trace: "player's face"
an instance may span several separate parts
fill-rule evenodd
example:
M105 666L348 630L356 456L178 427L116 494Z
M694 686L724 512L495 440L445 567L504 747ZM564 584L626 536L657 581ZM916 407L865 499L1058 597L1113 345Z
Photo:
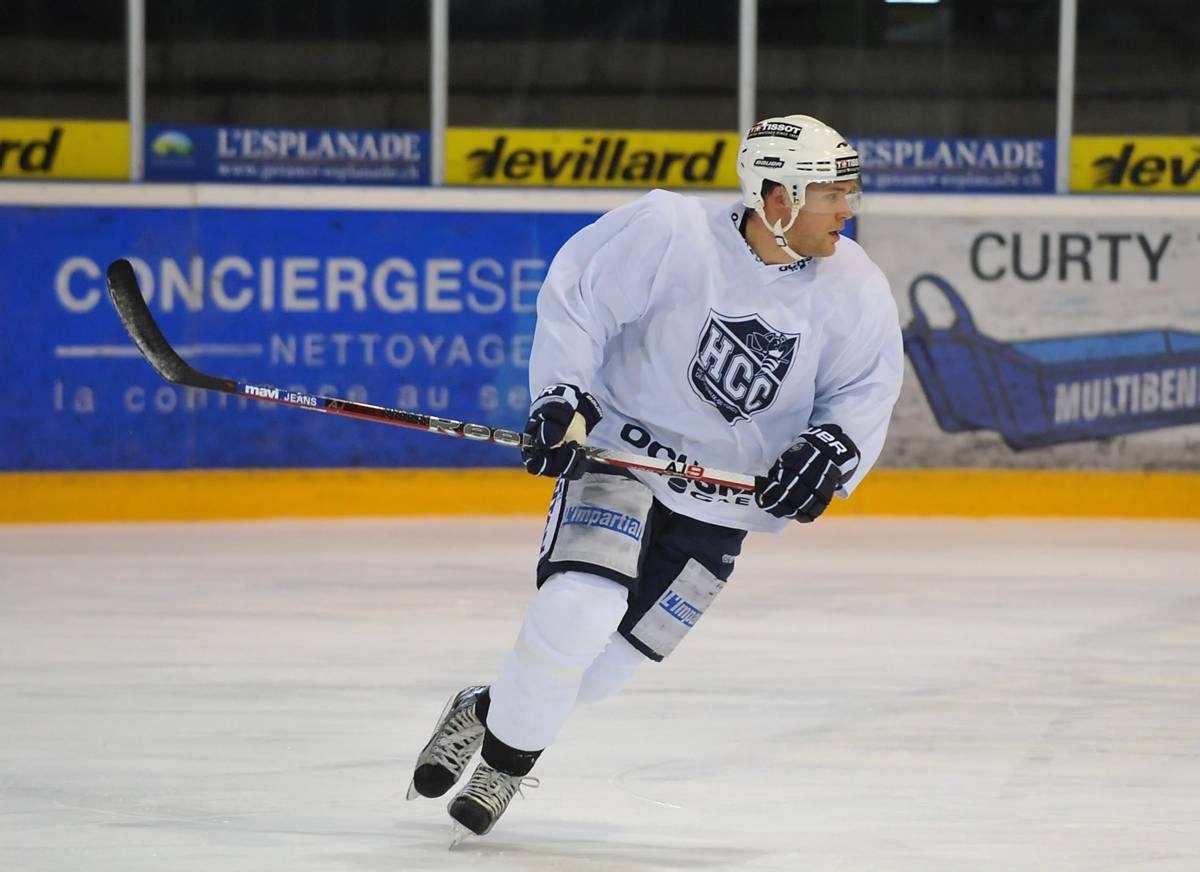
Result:
M829 182L825 183L811 183L806 187L805 202L792 226L785 235L791 248L800 255L815 257L831 256L847 220L851 218L857 209L858 189L857 182Z

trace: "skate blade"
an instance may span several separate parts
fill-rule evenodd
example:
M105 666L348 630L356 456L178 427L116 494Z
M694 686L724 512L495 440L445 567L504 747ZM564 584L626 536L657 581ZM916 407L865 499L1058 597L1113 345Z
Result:
M448 848L452 850L459 845L468 839L476 835L474 832L456 821L452 821L451 826L451 840Z
M415 786L415 780L411 781L407 791L406 798L408 801L414 800L422 796L417 790Z

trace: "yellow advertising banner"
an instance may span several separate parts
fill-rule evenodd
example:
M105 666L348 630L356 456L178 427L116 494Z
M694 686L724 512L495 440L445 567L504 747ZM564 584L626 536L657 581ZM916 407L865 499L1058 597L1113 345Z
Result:
M446 179L448 184L578 187L695 188L737 188L736 159L739 136L733 132L619 131L503 128L451 128L447 130Z
M1200 137L1118 136L1074 136L1071 145L1070 189L1077 192L1200 193Z
M100 121L0 118L0 177L28 179L129 179L129 124L124 121Z

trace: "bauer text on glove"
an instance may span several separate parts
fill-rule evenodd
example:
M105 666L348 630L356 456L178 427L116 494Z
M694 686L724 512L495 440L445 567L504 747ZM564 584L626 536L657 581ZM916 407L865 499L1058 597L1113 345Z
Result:
M860 451L838 425L827 424L812 427L801 434L797 442L778 459L765 476L756 476L755 500L758 506L771 515L790 518L805 523L815 520L828 506L836 490L852 476L859 463Z

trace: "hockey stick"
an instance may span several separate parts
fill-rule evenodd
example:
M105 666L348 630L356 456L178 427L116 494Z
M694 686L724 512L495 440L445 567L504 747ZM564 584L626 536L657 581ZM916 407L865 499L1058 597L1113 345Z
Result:
M128 260L118 259L109 265L106 276L109 296L126 331L152 367L168 382L307 410L337 414L477 441L519 448L531 444L530 436L514 431L332 397L306 394L267 385L246 383L210 375L195 369L183 359L163 336L144 299L132 266ZM588 446L584 449L588 459L607 465L677 477L748 491L754 491L755 481L753 476L707 468L702 466Z

